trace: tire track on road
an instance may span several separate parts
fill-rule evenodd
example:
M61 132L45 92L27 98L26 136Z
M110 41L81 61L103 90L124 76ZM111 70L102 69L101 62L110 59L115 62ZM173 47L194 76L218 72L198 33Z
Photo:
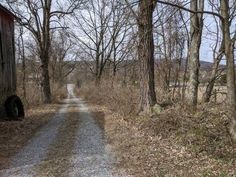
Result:
M113 153L111 153L104 139L104 131L97 123L84 102L77 98L65 99L65 103L53 119L46 124L21 151L12 158L12 168L7 170L0 171L0 176L9 177L66 177L126 177L126 172L114 170L114 162Z

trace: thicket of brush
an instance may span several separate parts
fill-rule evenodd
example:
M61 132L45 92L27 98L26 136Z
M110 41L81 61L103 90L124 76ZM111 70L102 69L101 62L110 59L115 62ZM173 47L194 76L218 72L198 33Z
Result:
M18 94L22 100L24 104L25 108L31 108L31 107L43 104L43 98L44 98L43 94L42 89L36 82L31 82L33 83L27 83L24 91L23 87L19 85L17 92L17 96ZM53 103L57 103L59 101L67 97L66 85L65 87L65 85L61 87L57 84L52 84L52 95Z
M195 110L194 110L186 105L181 101L177 101L181 98L176 97L174 100L169 98L171 94L164 95L160 95L158 102L167 103L160 114L143 115L137 114L138 109L139 91L137 86L128 86L122 87L122 85L111 85L109 81L103 81L100 86L95 86L92 82L85 85L79 90L79 94L87 101L105 106L113 112L120 114L119 118L127 122L130 126L134 126L141 132L148 136L159 137L162 139L173 139L182 145L188 147L197 156L200 154L204 154L218 160L231 164L235 164L236 150L235 146L232 141L228 129L230 121L227 116L224 104L219 104L212 102L199 104ZM157 95L163 93L161 89L157 89Z

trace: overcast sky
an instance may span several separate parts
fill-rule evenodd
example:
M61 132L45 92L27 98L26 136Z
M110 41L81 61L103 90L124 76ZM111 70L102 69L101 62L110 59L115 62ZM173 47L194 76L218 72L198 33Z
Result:
M204 27L202 41L200 57L201 60L208 61L212 62L213 61L213 57L212 48L215 44L216 40L216 35L212 34L211 32L215 32L216 32L216 25L215 20L212 15L204 15ZM231 30L231 32L234 32L236 29L236 22L235 19L232 23ZM206 3L205 6L205 10L211 11L211 10L210 6ZM225 63L224 59L222 62L223 63ZM209 30L212 31L210 32L209 32ZM220 27L219 30L221 30ZM206 2L208 1L204 1ZM221 31L220 32L221 34Z
M202 42L200 55L200 59L206 61L212 62L213 60L212 48L215 43L216 40L215 37L210 31L216 31L216 25L214 20L212 16L210 15L204 15L204 28ZM235 30L236 26L235 20L232 25L232 30ZM206 2L205 7L205 9L208 10L210 10L210 8ZM2 3L6 0L0 0L0 3Z

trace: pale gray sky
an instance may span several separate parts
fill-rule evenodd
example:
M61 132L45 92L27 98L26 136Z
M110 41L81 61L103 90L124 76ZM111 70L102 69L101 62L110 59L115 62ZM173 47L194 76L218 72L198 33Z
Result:
M215 32L216 26L215 22L212 16L210 15L204 15L205 21L204 19L205 25L203 33L202 43L201 47L200 58L202 60L211 62L213 61L213 57L212 50L213 46L215 43L215 37L213 33L209 32L210 31ZM232 25L232 30L234 30L236 29L236 25L235 20ZM205 8L206 10L210 10L210 8L208 4L206 2ZM0 0L0 3L4 4L4 1L6 0ZM55 4L54 7L58 6L59 5ZM58 0L61 2L64 2L60 0ZM65 4L64 7L66 6Z

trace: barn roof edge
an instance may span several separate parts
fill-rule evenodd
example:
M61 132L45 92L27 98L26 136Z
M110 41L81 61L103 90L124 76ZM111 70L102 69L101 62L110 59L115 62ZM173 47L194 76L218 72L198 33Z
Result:
M18 19L18 17L7 8L5 7L0 3L0 10L4 11L6 13L16 19Z

